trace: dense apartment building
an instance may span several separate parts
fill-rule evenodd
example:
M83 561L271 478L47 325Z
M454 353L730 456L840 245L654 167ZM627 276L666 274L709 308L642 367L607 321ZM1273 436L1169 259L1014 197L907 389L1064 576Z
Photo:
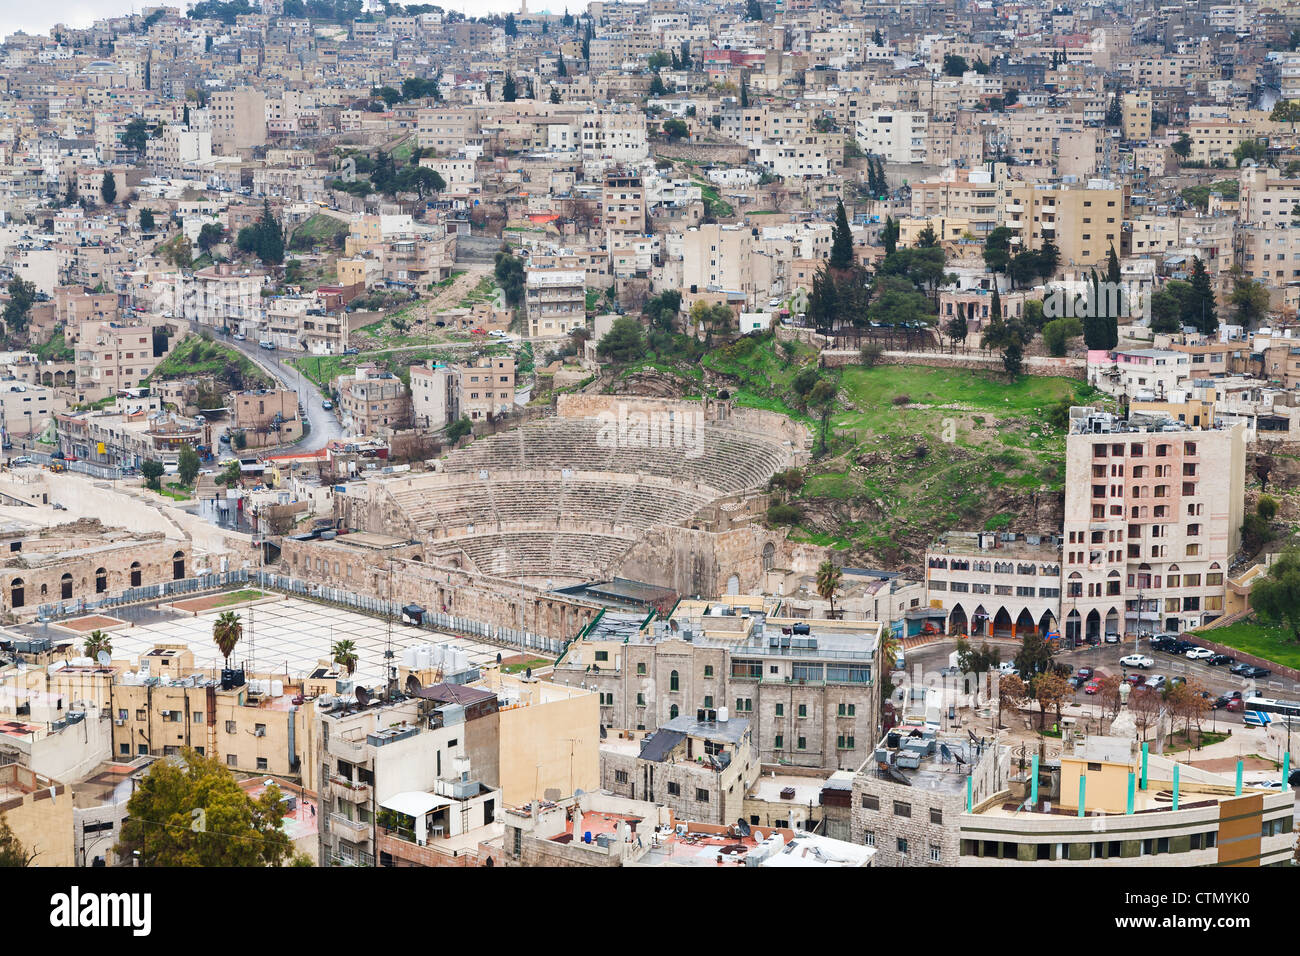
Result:
M1244 511L1245 451L1244 426L1197 430L1163 416L1119 418L1103 413L1075 411L1067 441L1066 486L1062 571L1062 619L1069 634L1093 637L1101 634L1188 630L1223 616L1225 574L1239 545Z

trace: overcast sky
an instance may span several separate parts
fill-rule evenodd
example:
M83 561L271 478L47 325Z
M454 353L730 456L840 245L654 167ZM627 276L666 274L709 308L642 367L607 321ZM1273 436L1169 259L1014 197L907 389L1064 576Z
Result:
M127 14L159 0L133 0L111 0L36 0L0 0L0 38L21 29L29 33L45 35L54 24L62 22L77 27L87 27L97 18ZM436 3L446 9L460 10L471 16L518 11L519 0L412 0L412 2L427 2ZM532 0L529 4L530 10L543 10L553 7L560 10L564 8L564 0ZM586 7L585 0L571 0L571 9L575 12ZM171 5L179 5L186 10L190 4L187 0L163 0Z

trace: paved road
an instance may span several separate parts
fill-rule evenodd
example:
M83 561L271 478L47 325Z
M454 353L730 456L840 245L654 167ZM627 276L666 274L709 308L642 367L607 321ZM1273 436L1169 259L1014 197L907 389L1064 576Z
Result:
M343 429L335 414L322 408L323 396L311 380L287 363L286 359L300 355L279 350L271 351L260 348L255 342L234 340L231 336L216 334L214 338L238 350L277 380L286 388L297 392L306 410L310 431L302 441L280 449L306 452L318 450L331 441L343 437ZM203 327L191 320L190 325L194 332L215 331L209 327ZM277 449L259 449L258 454L266 454Z

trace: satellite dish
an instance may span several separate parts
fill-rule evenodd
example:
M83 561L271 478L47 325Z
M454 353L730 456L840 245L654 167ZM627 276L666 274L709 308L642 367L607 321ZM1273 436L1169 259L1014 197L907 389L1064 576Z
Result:
M526 670L526 676L527 680L532 678L532 671L530 666Z
M103 666L108 666L111 662L111 656L107 650L100 650L96 656L96 659L99 664Z
M355 697L359 707L364 708L370 703L371 698L369 692L363 687L357 687L355 693Z
M741 837L747 837L750 835L751 831L750 825L743 819L738 819L737 826L738 831Z
M585 795L585 791L580 788L576 788L573 794L575 798L578 798Z
M411 696L416 696L422 688L421 684L416 675L412 674L407 677L405 685L407 694Z

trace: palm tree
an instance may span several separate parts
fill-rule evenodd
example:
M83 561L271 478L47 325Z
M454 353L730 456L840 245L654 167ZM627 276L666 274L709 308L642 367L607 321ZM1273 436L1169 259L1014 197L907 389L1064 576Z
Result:
M339 640L332 645L332 660L346 669L349 675L353 672L358 662L358 656L355 649L355 643L351 640Z
M213 639L228 665L230 656L235 647L242 637L242 625L240 616L231 611L226 611L219 615L213 626Z
M112 653L111 637L101 630L96 629L89 633L84 642L84 652L86 657L97 658L101 651Z
M830 617L835 618L834 595L841 582L842 572L840 568L834 565L832 561L827 559L820 564L816 577L816 588L819 595L830 602Z

